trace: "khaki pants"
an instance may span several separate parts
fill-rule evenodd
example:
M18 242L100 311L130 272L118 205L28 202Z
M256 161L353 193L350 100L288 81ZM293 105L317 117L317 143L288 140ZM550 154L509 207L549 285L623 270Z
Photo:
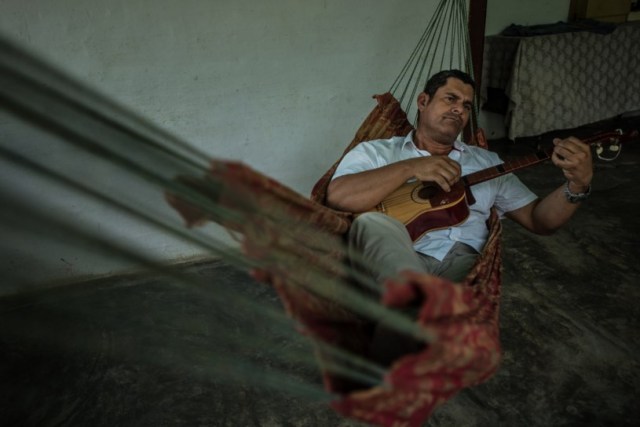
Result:
M475 262L479 254L475 249L463 243L457 242L442 261L415 251L410 236L402 223L386 215L378 213L365 213L356 218L351 227L348 237L349 251L353 266L374 279L378 288L378 292L383 292L382 285L387 278L393 278L404 270L428 273L459 282L463 280ZM375 327L368 351L368 357L373 361L385 367L389 366L398 358L404 355L421 351L426 344L386 325L380 318ZM419 305L413 304L397 311L415 320Z
M370 275L380 284L386 279L394 277L404 270L408 270L427 273L446 278L455 282L459 282L463 280L475 262L479 254L475 249L461 242L457 242L442 261L415 251L410 237L404 225L399 221L384 214L371 212L360 215L354 221L349 232L348 241L350 257L355 263L356 268Z

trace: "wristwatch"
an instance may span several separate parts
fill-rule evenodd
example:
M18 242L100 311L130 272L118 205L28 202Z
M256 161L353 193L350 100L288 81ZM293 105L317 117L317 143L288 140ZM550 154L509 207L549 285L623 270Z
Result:
M590 196L591 192L591 185L588 186L585 192L578 193L574 193L570 191L569 185L569 181L567 181L564 188L564 193L566 198L568 202L573 204L581 202L585 200Z

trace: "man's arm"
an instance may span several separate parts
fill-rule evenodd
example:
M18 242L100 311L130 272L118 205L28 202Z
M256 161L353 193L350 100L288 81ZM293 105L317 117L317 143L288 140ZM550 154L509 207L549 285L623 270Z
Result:
M578 208L579 203L570 203L565 196L565 183L543 199L535 201L519 209L506 213L507 217L515 221L527 229L537 234L551 234L567 222ZM554 139L554 149L551 159L554 164L562 169L569 186L569 190L573 193L582 193L587 191L593 176L593 164L590 146L576 138L572 137L562 140Z
M427 182L435 182L445 191L450 191L452 185L460 179L461 169L458 163L445 156L429 156L409 159L387 165L379 168L342 176L332 180L327 189L327 203L331 208L358 213L371 210L393 191L412 178Z

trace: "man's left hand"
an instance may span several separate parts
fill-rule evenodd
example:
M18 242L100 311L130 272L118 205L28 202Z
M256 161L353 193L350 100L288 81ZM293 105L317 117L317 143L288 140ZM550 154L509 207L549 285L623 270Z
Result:
M553 140L554 148L551 159L554 164L562 169L564 176L568 180L572 191L580 192L586 190L590 184L593 176L593 162L590 146L579 139L574 137L569 137L565 139L557 138Z

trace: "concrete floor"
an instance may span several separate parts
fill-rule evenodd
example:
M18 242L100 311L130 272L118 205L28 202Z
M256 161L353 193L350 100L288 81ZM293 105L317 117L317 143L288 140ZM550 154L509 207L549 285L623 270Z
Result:
M310 347L292 327L276 327L257 318L252 310L238 302L215 303L218 289L230 289L264 307L281 308L273 290L254 282L244 273L217 261L185 267L186 273L211 285L183 286L167 278L136 276L82 284L0 301L0 424L7 426L352 426L362 425L336 416L318 394L320 381L316 367L278 357L298 351L310 355ZM637 180L640 175L640 146L629 145L615 163L598 162L592 195L569 225L552 237L536 237L505 221L503 262L504 268L501 325L504 359L500 371L485 384L463 391L435 412L427 426L640 426L640 343L637 337L640 324L640 225ZM540 195L562 183L560 172L548 163L518 173ZM251 362L241 379L226 375L225 355ZM282 383L246 381L278 368L288 376ZM263 339L273 343L271 349L258 345ZM295 391L290 389L293 383L309 387ZM247 345L233 341L240 337Z

